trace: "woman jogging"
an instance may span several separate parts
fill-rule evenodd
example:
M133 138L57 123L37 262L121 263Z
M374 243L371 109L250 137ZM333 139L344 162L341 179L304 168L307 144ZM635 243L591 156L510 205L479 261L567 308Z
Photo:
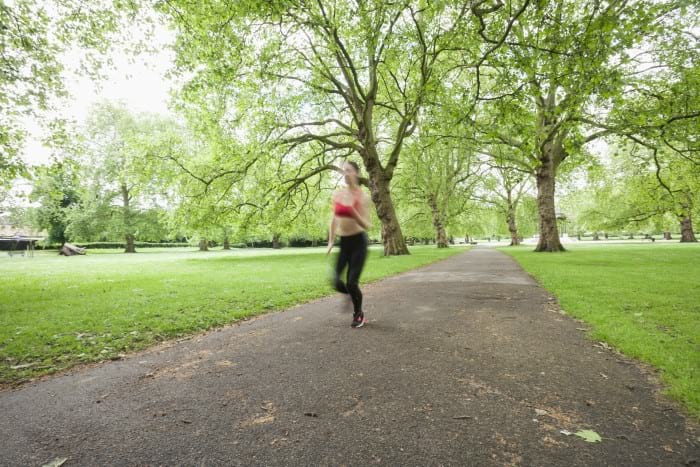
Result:
M334 287L341 293L349 294L354 308L352 327L357 328L362 327L366 322L362 307L362 294L359 287L359 280L367 254L368 239L366 231L369 227L369 196L359 187L359 167L355 162L347 161L344 166L344 176L347 187L333 194L333 215L330 226L327 254L331 252L334 244L336 232L340 237L340 252L337 259L334 276ZM341 279L342 270L347 266L347 278L345 284Z

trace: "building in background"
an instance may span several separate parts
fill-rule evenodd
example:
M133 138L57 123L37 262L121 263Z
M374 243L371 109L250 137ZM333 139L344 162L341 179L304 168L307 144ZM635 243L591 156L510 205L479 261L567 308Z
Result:
M37 231L31 227L13 223L8 215L0 212L0 251L7 251L11 256L15 254L25 255L26 254L32 255L37 241L46 239L48 233Z

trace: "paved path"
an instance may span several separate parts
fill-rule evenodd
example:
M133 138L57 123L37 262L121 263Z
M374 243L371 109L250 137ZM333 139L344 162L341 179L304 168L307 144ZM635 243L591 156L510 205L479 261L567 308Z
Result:
M491 249L476 249L432 265L364 287L370 325L353 331L343 297L336 296L130 356L124 360L80 370L0 394L0 465L40 465L56 458L69 458L64 465L315 465L633 466L696 465L700 460L698 429L658 394L655 384L639 366L585 339L581 324L559 313L547 294L506 255ZM604 439L595 445L559 432L595 429Z

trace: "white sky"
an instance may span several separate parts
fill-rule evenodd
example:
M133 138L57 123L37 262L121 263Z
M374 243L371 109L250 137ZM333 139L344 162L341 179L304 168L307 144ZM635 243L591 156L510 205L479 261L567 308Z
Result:
M57 114L80 123L84 121L91 106L101 100L123 100L129 109L135 112L142 112L146 111L166 114L170 113L168 109L169 93L173 86L172 82L166 79L166 72L170 69L174 59L174 53L168 47L175 36L162 26L158 26L153 42L158 45L159 52L132 57L118 51L112 53L113 66L104 71L107 79L98 83L93 82L90 77L80 76L74 71L79 65L80 51L75 49L64 55L62 61L66 69L64 82L70 96L58 106ZM43 130L33 121L26 121L30 135L25 144L23 156L26 163L33 165L49 162L50 151L41 142Z
M162 25L157 25L151 43L159 51L134 57L117 50L111 53L113 64L108 69L102 70L107 79L94 83L91 78L76 73L80 62L80 51L75 49L65 53L61 60L65 67L64 82L69 96L57 103L55 114L51 113L46 117L63 117L81 124L85 119L92 105L102 100L123 100L132 112L154 112L164 114L170 114L168 107L170 92L175 86L165 76L174 62L174 52L168 47L174 40L174 34ZM24 125L29 134L24 143L22 158L29 165L42 165L50 162L51 151L41 143L48 134L34 119L26 119ZM14 203L27 204L22 199L31 192L31 181L19 178L14 182L10 194Z

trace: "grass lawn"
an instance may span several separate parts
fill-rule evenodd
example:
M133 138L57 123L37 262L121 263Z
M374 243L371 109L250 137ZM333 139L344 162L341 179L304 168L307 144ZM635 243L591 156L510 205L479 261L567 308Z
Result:
M651 364L662 371L663 380L668 384L668 394L682 402L695 416L700 417L700 245L693 244L571 246L569 252L557 254L532 253L532 247L501 250L512 256L548 290L557 296L563 309L573 316L590 323L593 327L592 338L607 342L626 354Z
M121 353L143 348L155 342L226 324L244 317L279 309L334 293L329 284L330 260L324 253L326 248L269 250L248 249L202 252L191 249L144 249L134 255L127 255L115 250L90 250L87 256L60 257L54 252L37 252L34 258L0 256L0 274L3 279L0 301L0 383L11 383L70 367L76 363L98 361L116 357ZM441 259L466 250L461 247L446 249L419 246L411 248L412 256L382 257L379 247L372 247L362 280L368 282Z

